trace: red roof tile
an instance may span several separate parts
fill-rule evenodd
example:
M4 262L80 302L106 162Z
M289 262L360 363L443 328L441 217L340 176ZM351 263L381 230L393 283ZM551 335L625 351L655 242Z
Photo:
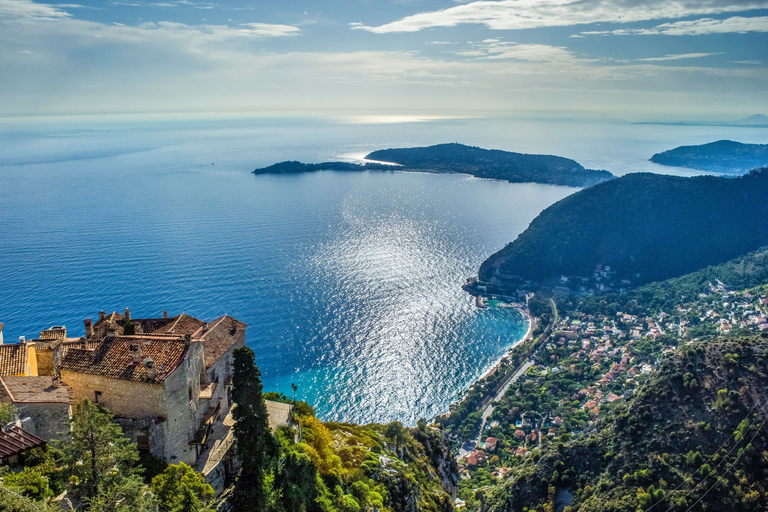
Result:
M16 343L14 344L0 344L0 375L26 375L28 347L24 344Z
M106 339L94 350L70 349L64 357L60 367L62 371L67 371L105 376L112 378L142 382L162 382L181 364L188 352L188 345L183 338L175 336L138 335L136 336L120 336L113 339ZM141 349L141 358L143 362L148 356L154 361L158 376L153 380L148 379L148 369L141 363L133 363L132 345L139 345Z
M207 329L202 328L194 333L194 337L201 339L204 343L205 349L205 362L206 368L209 368L219 360L225 352L231 348L245 332L248 325L227 315L225 315L207 324Z

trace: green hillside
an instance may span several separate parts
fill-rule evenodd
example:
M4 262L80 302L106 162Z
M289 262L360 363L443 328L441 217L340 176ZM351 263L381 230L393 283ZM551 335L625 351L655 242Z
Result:
M529 459L502 485L490 490L484 498L486 511L554 510L558 495L563 502L564 490L575 496L570 508L581 512L655 510L671 511L704 510L713 511L764 510L768 504L768 430L764 429L768 399L768 376L765 371L768 340L763 336L693 343L667 355L662 361L658 371L627 401L618 401L592 432L569 441L551 443L538 460Z
M486 260L479 270L480 281L499 284L514 283L522 279L558 282L561 276L591 276L597 268L610 267L616 278L626 278L636 285L678 276L729 260L768 244L768 232L764 229L768 211L768 168L762 168L738 178L704 176L689 178L642 173L627 175L575 193L544 210L517 239Z

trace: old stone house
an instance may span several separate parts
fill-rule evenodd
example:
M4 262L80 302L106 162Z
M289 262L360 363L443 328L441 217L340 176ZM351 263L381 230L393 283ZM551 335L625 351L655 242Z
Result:
M136 442L138 447L172 463L195 464L198 450L190 443L200 424L204 411L199 399L201 371L204 365L203 344L199 341L192 341L190 336L162 335L107 336L95 350L73 348L66 352L59 368L61 380L72 388L76 401L86 398L103 405L115 415L127 436Z
M245 345L246 324L226 315L211 322L205 322L185 314L169 317L165 311L161 318L132 318L127 308L125 314L100 312L98 321L84 320L86 336L79 347L62 345L52 348L52 358L62 381L71 386L76 400L86 398L102 404L114 414L127 436L137 442L138 447L172 463L184 462L193 465L210 444L210 435L216 425L221 423L231 407L231 386L233 351ZM61 362L55 363L60 352Z
M21 422L24 429L47 441L60 438L60 433L69 430L68 420L71 416L71 407L73 403L73 394L71 389L52 376L14 377L0 376L0 403L13 403L14 413Z

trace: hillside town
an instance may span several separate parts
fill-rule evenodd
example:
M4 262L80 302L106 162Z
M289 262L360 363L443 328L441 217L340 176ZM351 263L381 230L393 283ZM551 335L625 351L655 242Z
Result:
M669 312L663 310L642 312L608 311L608 305L603 304L602 311L582 311L578 306L554 323L552 334L532 356L533 364L521 379L513 384L495 406L475 446L466 446L459 461L462 482L456 504L459 509L465 501L507 475L513 467L555 438L565 441L575 436L588 435L596 425L596 420L616 402L631 397L637 388L656 370L659 359L664 353L677 350L680 345L727 335L768 332L768 291L765 287L740 291L729 290L725 284L719 281L709 284L709 292L692 297L678 297ZM696 385L688 379L685 385Z
M36 339L21 338L18 343L4 343L0 323L0 403L12 404L15 420L0 431L0 465L20 466L28 452L62 436L68 429L74 403L87 399L109 410L124 434L139 450L172 464L184 463L194 468L220 494L233 471L232 369L233 351L246 345L246 324L226 314L206 322L183 313L170 317L166 310L158 318L133 318L127 307L124 314L100 312L96 321L84 319L85 336L70 337L65 326L55 326L42 330ZM270 426L273 430L291 423L291 405L266 400Z

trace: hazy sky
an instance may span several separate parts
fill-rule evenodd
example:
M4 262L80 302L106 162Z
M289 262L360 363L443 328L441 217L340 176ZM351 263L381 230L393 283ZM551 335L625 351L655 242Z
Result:
M533 113L621 117L633 119L727 119L768 112L768 0L487 0L480 1L396 0L233 0L203 1L85 0L74 3L41 3L28 0L0 0L0 116L135 113L183 113L325 115L329 114L506 115Z

